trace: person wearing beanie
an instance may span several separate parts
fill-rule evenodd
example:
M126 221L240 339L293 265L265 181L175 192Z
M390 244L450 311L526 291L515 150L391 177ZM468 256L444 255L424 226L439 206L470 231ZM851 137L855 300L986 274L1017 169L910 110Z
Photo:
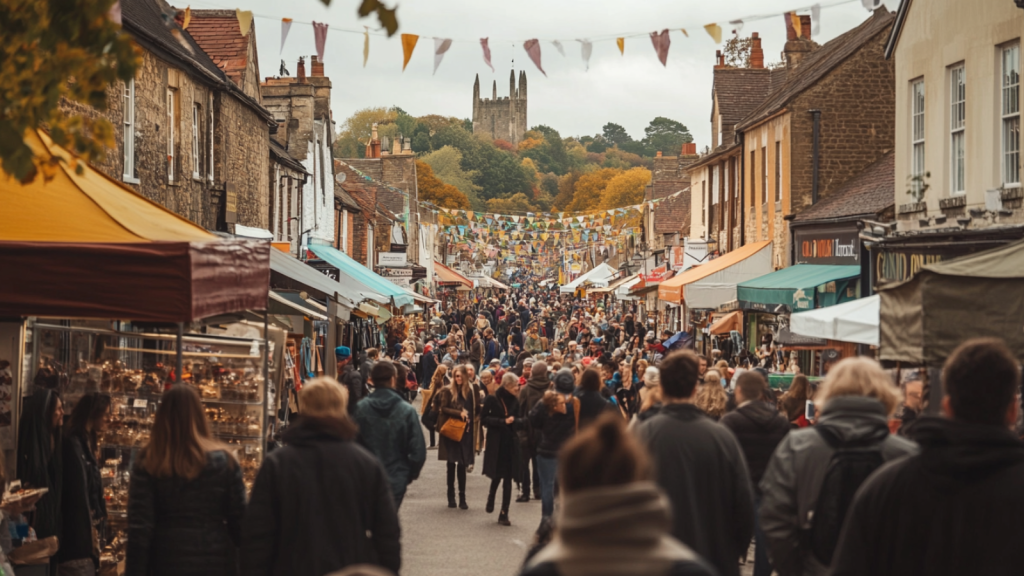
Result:
M575 379L570 369L561 369L554 377L554 390L546 391L540 401L530 409L528 420L532 428L539 433L540 439L537 445L537 453L536 462L540 478L542 507L542 524L549 520L554 511L554 483L558 469L557 453L565 443L577 433L581 401L572 395L575 387ZM538 362L535 368L542 363Z
M337 365L337 378L339 382L348 389L348 412L350 416L354 416L357 403L365 396L365 381L360 371L355 369L352 360L352 353L350 348L345 346L339 346L335 349Z

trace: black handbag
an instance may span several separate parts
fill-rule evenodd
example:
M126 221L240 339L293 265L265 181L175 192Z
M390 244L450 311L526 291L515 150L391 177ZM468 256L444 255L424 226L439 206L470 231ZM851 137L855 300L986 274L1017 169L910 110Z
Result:
M423 426L431 430L435 430L438 420L438 414L437 410L432 407L425 411L421 417L421 422Z

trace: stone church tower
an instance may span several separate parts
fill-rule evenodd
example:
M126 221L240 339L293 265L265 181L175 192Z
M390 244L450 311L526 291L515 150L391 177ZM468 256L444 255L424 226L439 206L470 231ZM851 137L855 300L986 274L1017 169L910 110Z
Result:
M510 74L510 96L498 99L495 80L491 99L481 99L479 75L477 74L473 89L473 113L472 117L474 134L482 133L488 134L494 139L501 139L517 145L522 140L527 129L527 83L525 71L521 71L519 77L519 90L516 89L514 69Z

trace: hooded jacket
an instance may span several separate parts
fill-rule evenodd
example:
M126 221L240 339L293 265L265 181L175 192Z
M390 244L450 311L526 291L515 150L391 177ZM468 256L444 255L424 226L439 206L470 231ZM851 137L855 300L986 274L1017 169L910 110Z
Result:
M419 419L413 406L404 400L398 392L390 388L378 388L357 406L355 419L359 426L359 441L379 459L388 475L396 504L400 504L408 485L418 477L426 458L426 449Z
M813 553L801 547L801 532L811 528L810 518L816 505L820 489L834 451L814 427L791 431L779 444L770 461L760 484L762 495L759 519L767 541L772 564L781 576L810 575L824 575L828 568L818 562ZM857 396L842 396L829 399L822 409L816 427L828 427L842 442L875 440L879 442L883 460L888 461L916 452L916 444L906 439L889 434L887 417L884 406L876 399Z
M43 496L36 505L32 525L39 539L59 535L62 488L62 452L60 426L52 431L48 421L48 408L58 395L56 391L37 387L30 396L24 400L22 415L19 425L17 461L17 477L25 487L48 488L48 493Z
M534 365L530 378L521 390L519 395L520 417L524 419L525 425L520 428L519 434L526 457L531 458L536 455L536 448L540 441L541 435L540 430L536 429L529 421L528 417L532 408L536 406L550 386L546 370L546 364L539 362ZM537 370L538 365L542 366L544 370Z
M321 576L354 564L374 564L398 573L401 566L400 527L387 474L378 460L367 450L353 441L353 433L331 419L300 418L281 435L286 445L269 453L263 461L253 487L242 530L242 576Z
M637 436L649 450L656 470L658 484L667 494L672 505L673 535L709 562L721 576L739 576L738 558L747 552L754 527L753 499L748 472L740 446L734 436L725 428L709 418L693 404L666 404L657 414L636 427Z
M831 574L839 576L856 575L945 576L972 574L994 576L1020 574L1020 545L1024 537L1024 444L1008 429L923 416L909 431L910 436L920 444L920 453L885 465L865 482L851 506L834 560Z
M789 432L791 428L788 421L770 404L759 401L750 401L740 405L736 410L726 413L719 422L733 432L739 442L745 457L755 492L760 495L759 484L776 447Z

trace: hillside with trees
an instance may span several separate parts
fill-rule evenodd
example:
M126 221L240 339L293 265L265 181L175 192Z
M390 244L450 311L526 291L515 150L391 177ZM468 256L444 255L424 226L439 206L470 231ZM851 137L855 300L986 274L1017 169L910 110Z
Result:
M655 117L645 129L643 137L636 141L620 124L606 123L598 135L565 138L554 128L543 125L533 126L518 145L472 133L472 124L470 120L434 115L414 117L397 107L359 110L343 123L334 146L334 156L341 158L363 157L374 122L381 138L409 137L417 159L421 199L448 208L471 208L477 211L501 213L579 211L594 211L636 204L642 201L645 186L650 182L653 157L660 151L667 155L677 154L683 143L693 142L685 124L663 117Z

